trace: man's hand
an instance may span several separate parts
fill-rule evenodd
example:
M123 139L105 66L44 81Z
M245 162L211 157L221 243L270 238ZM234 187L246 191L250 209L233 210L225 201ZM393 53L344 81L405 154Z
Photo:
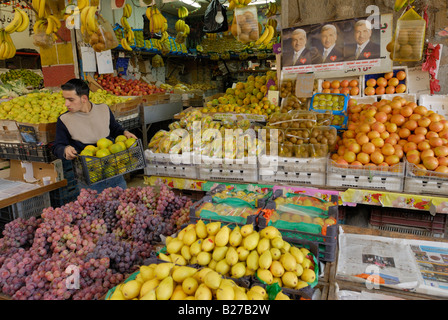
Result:
M67 146L64 151L64 155L65 159L70 160L72 160L76 158L77 156L77 151L71 146Z
M126 130L124 132L125 137L129 139L129 138L133 138L137 140L138 139L137 136L136 136L132 133Z

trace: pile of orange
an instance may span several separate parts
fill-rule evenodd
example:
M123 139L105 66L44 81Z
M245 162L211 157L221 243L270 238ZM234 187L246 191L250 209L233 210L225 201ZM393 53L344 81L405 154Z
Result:
M322 83L322 93L338 93L347 94L351 96L355 96L359 95L360 91L359 86L359 81L355 79L347 80L349 79L345 79L343 80L324 80Z
M442 173L448 173L448 121L441 115L436 113L421 105L408 101L404 98L398 96L390 100L383 99L372 104L357 104L356 99L350 99L348 106L349 121L347 127L338 143L337 153L332 154L331 158L340 165L353 165L377 167L388 167L396 165L404 159L421 169L434 171Z
M407 89L406 84L402 83L406 78L406 72L402 70L395 72L388 72L383 75L376 78L374 77L370 78L365 81L366 86L364 89L364 93L366 96L375 95L391 94L400 93L405 93Z

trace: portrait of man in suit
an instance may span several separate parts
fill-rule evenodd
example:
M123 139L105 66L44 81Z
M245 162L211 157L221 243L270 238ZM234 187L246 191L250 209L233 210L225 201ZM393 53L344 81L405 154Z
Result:
M329 63L343 61L344 57L342 49L337 46L337 42L338 36L337 28L331 24L327 24L322 27L320 33L320 39L322 46L317 57L315 59L314 63L318 64L325 63Z
M380 45L372 41L372 27L370 22L366 20L360 20L355 23L354 28L354 38L356 43L352 46L348 47L346 53L346 60L357 60L376 59L380 57Z
M311 64L314 56L318 53L316 51L313 47L311 49L307 47L307 35L305 30L298 28L291 33L289 47L286 51L287 53L285 56L284 66L295 66Z

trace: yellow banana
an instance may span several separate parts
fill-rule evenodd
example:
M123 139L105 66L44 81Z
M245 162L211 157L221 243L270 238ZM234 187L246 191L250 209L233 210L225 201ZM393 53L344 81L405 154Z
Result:
M270 42L274 35L275 30L274 29L272 26L268 25L267 27L269 28L269 33L265 40L264 38L263 44L266 45Z
M46 0L39 0L39 4L38 17L40 18L44 18L45 16L45 6Z
M47 21L46 34L49 35L52 33L53 33L54 27L54 21L51 19L47 19Z
M78 0L77 2L78 10L80 11L86 7L87 5L88 7L89 1L87 0Z
M131 16L132 12L132 8L129 4L125 4L124 9L123 7L124 13L123 15L127 18L129 18Z
M98 23L96 19L95 14L97 10L97 6L92 6L89 8L89 12L87 14L86 18L87 26L87 30L89 30L94 33L97 32L98 27Z
M87 26L86 17L86 16L89 11L90 6L88 6L84 7L81 11L80 9L80 13L81 25L83 26Z
M135 39L135 36L133 30L129 30L127 33L126 38L127 38L127 42L129 43L133 43Z
M161 30L163 32L167 31L168 27L168 24L169 23L165 22L164 21L163 26Z
M190 29L189 25L185 24L184 30L184 34L187 35L189 35L190 31Z
M53 15L49 15L47 19L48 20L52 20L53 22L53 32L57 32L61 26L61 22Z
M6 41L2 41L0 45L0 60L4 60L5 58L5 53L7 48Z
M2 42L5 44L5 51L3 57L2 55L2 59L8 59L8 58L10 55L12 51L12 48L10 47L10 43L5 40L5 41Z
M39 7L39 0L32 0L32 6L38 13Z
M268 36L270 31L269 30L269 26L267 25L265 25L265 29L262 35L256 40L255 45L259 45L263 43L264 41Z
M23 19L22 15L19 11L15 9L15 13L13 19L5 28L5 32L9 34L14 32L22 25Z
M16 52L16 49L14 44L9 34L7 33L5 33L5 40L7 44L8 42L9 51L7 55L5 54L6 59L10 59L15 56Z
M126 39L127 38L122 38L121 40L121 44L124 49L128 51L132 51L132 49L129 45Z
M22 32L28 28L30 23L30 20L28 15L24 10L18 9L17 9L20 13L22 16L22 23L18 29L17 28L16 32Z

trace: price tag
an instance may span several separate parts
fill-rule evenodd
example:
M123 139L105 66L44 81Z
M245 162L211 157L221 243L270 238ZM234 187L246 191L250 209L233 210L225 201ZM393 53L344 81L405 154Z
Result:
M298 97L304 98L308 97L312 97L313 93L314 85L314 73L308 73L310 74L304 73L306 74L298 74L296 80L296 84L295 95Z
M422 71L420 66L413 68L408 68L407 81L408 88L410 94L416 94L417 98L423 94L430 94L430 77L428 71Z
M98 71L99 74L109 74L114 73L114 71L112 59L111 50L105 50L107 51L100 52L96 52Z
M97 70L95 52L92 47L81 47L81 55L83 72L96 72Z
M268 99L273 105L278 106L279 104L279 91L268 90L268 95L267 97Z

